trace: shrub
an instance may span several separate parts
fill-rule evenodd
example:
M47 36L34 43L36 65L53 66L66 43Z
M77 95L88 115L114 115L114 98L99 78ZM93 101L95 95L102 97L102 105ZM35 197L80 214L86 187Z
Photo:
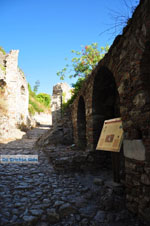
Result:
M50 100L50 95L49 95L45 93L39 93L36 97L36 99L41 103L45 105L43 106L49 107L50 106L51 98Z
M0 67L3 72L6 73L6 68L1 64L0 63Z
M29 106L28 108L30 115L34 115L37 111L37 113L43 112L47 112L48 109L49 111L50 101L50 95L43 93L38 94L38 95L33 91L32 90L30 85L28 82L29 98Z
M6 53L4 49L0 46L0 50L5 56L6 54Z

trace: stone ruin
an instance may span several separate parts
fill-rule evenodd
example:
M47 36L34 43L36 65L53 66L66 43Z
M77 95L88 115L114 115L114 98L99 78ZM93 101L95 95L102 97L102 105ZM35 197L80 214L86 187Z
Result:
M59 121L62 117L62 104L67 102L71 97L71 92L72 88L66 83L60 83L56 84L53 88L52 102L51 106L52 114L52 124L54 125L58 124Z
M1 50L0 53L0 98L1 96L0 103L0 140L11 139L15 136L17 137L21 135L17 129L18 128L22 125L27 125L28 123L29 116L28 111L28 101L29 97L28 90L28 84L24 75L24 74L20 68L19 70L18 63L18 58L19 50L13 50L8 54L4 54Z
M52 143L57 145L58 144L63 144L68 145L73 143L73 135L72 130L73 132L71 117L71 112L69 108L66 112L62 112L62 104L67 102L71 97L71 87L66 83L57 83L53 88L52 102L51 106L52 114L52 126L51 130L48 131L42 136L37 140L36 145L39 146L44 147Z
M126 188L126 204L129 210L150 222L150 0L141 0L140 3L135 10L132 17L128 22L127 26L123 30L123 34L116 37L109 51L99 63L85 82L78 96L72 106L72 114L74 141L77 145L82 144L85 148L89 148L94 150L98 141L104 121L109 119L121 117L123 123L124 137L122 151L120 155L120 160L121 164L119 173L121 173L123 164L125 168L125 178L123 178L123 182ZM101 152L101 156L104 160L109 158L112 159L111 153L107 152Z
M73 133L73 138L76 145L81 145L85 150L89 149L94 151L100 135L103 124L105 120L114 118L121 117L123 122L124 138L122 150L120 157L121 164L119 173L121 173L122 167L124 165L125 177L122 181L126 189L126 204L129 210L138 215L143 217L148 222L150 222L150 137L150 0L141 0L132 17L128 22L127 26L123 30L123 34L116 37L109 51L85 81L77 97L71 107L70 121L72 121ZM112 158L111 152L101 152L101 160L106 161ZM46 140L40 141L41 144L45 143L49 144L54 141L48 135Z

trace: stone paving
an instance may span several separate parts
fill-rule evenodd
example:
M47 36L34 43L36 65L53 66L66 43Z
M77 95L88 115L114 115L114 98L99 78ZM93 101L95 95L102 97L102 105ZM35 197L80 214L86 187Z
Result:
M124 190L121 185L116 185L111 182L111 174L107 172L92 173L88 172L84 173L74 172L63 173L55 171L43 151L34 149L34 143L40 134L45 132L44 128L37 128L28 132L26 136L21 140L14 141L7 144L0 144L0 155L5 154L38 154L39 160L39 164L0 164L0 226L15 225L15 226L24 225L46 226L50 225L59 226L137 226L147 225L142 222L131 215L126 209L124 203Z

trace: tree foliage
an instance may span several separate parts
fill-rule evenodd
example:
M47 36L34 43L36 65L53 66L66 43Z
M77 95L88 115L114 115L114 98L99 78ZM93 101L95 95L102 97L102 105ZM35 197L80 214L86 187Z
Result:
M71 52L76 55L76 56L72 58L71 63L71 65L66 64L66 66L61 70L57 72L57 75L61 78L59 79L64 80L65 77L68 73L69 78L75 77L84 78L88 76L95 67L99 61L103 58L106 52L108 51L109 47L107 44L106 47L100 47L100 49L98 49L98 43L92 43L91 45L87 45L84 47L83 47L81 51L77 51L73 50Z
M109 46L107 44L106 47L101 47L99 51L98 46L98 44L97 43L93 43L90 45L86 45L88 46L83 47L81 51L77 51L73 50L71 52L77 56L75 57L73 57L71 61L71 66L67 64L66 65L62 70L57 72L57 75L61 78L59 79L64 80L65 76L69 74L69 78L76 77L78 78L77 82L71 85L74 88L72 92L72 97L67 102L62 104L62 111L66 111L65 110L69 105L73 103L74 100L78 94L79 90L80 90L85 79L92 71L98 63L104 56L108 51L109 50Z

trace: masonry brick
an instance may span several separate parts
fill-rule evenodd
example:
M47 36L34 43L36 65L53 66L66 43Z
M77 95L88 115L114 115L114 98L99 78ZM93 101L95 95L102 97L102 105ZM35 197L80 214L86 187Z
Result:
M125 167L126 177L125 181L126 187L126 194L127 206L131 211L144 217L148 221L150 222L149 212L148 209L144 212L141 207L150 206L149 196L145 193L145 188L150 189L149 173L150 163L150 80L150 4L150 0L141 0L132 17L129 21L127 26L123 30L123 34L116 37L109 51L92 72L86 80L84 84L72 106L72 117L74 137L75 142L77 145L80 132L77 118L79 113L78 110L79 100L82 95L85 103L85 114L86 128L85 132L87 148L95 149L101 130L104 120L114 118L118 116L122 118L125 139L132 141L142 140L145 151L145 157L139 161L136 157L136 149L130 156L130 158L125 157Z

